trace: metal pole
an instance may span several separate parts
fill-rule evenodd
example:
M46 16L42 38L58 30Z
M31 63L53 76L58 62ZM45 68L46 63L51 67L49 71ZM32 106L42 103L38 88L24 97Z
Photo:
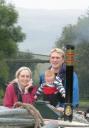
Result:
M72 121L73 115L72 98L73 100L73 76L74 62L74 46L70 45L67 45L66 48L66 96L65 101L64 116L64 120L67 120Z

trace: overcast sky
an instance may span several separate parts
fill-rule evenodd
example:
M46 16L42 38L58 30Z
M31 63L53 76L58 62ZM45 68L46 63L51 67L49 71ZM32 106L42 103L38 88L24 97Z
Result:
M32 9L41 9L39 8L46 9L84 9L82 10L87 9L89 8L89 0L7 0L5 1L10 2L14 4L15 6L20 7Z
M29 50L34 53L45 54L49 54L49 52L52 48L54 46L54 42L58 39L62 31L63 27L67 25L67 24L71 24L76 23L79 16L85 14L89 8L89 0L5 0L8 2L14 4L15 7L18 7L16 8L21 10L19 10L19 22L22 28L26 35L26 39L21 43L19 43L19 48L21 51L25 51ZM35 10L31 12L31 9L44 9L39 12L39 10ZM22 11L21 8L24 10L25 11ZM56 10L56 9L60 9L61 10ZM46 10L47 9L49 10ZM67 11L68 10L70 11Z

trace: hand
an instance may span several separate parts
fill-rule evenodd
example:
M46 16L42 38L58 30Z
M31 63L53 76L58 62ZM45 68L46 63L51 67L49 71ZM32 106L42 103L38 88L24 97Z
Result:
M28 89L33 86L33 82L32 79L31 79L25 88L25 93L28 93Z
M60 107L56 108L59 112L64 112L64 108L63 107Z
M34 97L34 98L36 101L38 97L37 96L36 94Z
M65 94L64 94L61 96L65 98Z

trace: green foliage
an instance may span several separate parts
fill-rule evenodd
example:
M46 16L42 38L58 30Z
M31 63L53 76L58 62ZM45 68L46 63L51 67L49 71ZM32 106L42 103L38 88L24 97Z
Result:
M9 69L6 63L2 58L0 61L0 87L2 87L2 89L5 89L5 85L8 79L9 71Z
M21 31L21 27L16 24L17 23L18 15L17 11L16 11L14 6L10 4L7 5L5 2L0 2L0 51L1 51L7 56L12 56L12 54L14 55L18 49L17 48L17 43L23 41L25 38L25 34Z
M89 43L87 42L83 42L85 41L81 42L81 43L77 45L76 49L77 59L76 57L77 61L77 66L76 64L77 69L76 69L78 73L79 80L80 90L80 96L81 98L83 94L83 98L86 98L84 97L89 98L89 87L88 82L89 84L89 77L88 79L89 73L89 59L88 61L89 55Z
M89 16L83 16L79 18L77 24L73 25L68 25L65 27L64 27L61 37L57 40L56 45L57 47L62 46L69 44L72 44L76 46L78 44L84 41L89 42L89 26L88 28L89 24Z
M89 16L87 15L85 16L83 16L79 18L77 24L73 25L68 25L65 27L64 27L61 37L56 41L58 42L55 42L56 47L62 47L68 44L74 45L75 47L75 53L76 51L75 58L77 63L75 63L75 70L77 71L79 79L80 93L80 97L84 97L89 98L89 87L88 82L89 84L89 77L88 79L89 73L89 64L88 60L89 56Z
M11 5L1 4L0 5L0 11L1 15L0 13L0 19L1 25L0 26L3 28L8 27L8 28L17 22L18 14L15 9L15 7Z
M85 100L87 99L83 99L82 101L81 99L79 105L81 109L82 107L84 110L88 108L89 108L89 99Z
M3 88L3 84L4 86L9 76L9 68L5 60L6 58L15 57L18 51L18 43L23 41L25 39L25 35L22 31L21 27L18 24L17 26L18 15L17 11L16 11L14 6L10 4L7 4L4 0L0 0L0 84Z
M0 105L1 103L1 99L3 98L4 94L4 92L2 88L0 88Z
M75 27L76 26L69 25L65 27L64 27L61 37L60 37L58 41L57 39L56 46L58 47L62 47L68 44L73 44L76 36Z
M4 58L11 57L15 56L18 49L16 43L15 43L10 40L5 42L2 41L0 44L0 53L3 53L4 57Z

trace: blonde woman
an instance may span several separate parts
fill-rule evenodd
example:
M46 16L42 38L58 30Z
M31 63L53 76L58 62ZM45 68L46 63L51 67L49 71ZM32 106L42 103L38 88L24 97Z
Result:
M20 102L33 104L35 101L34 96L37 90L37 87L33 85L32 78L32 74L31 70L27 67L20 67L16 72L15 76L16 78L7 85L9 86L7 86L3 102L3 105L9 107L14 107L12 106L16 103L14 102L20 101Z

